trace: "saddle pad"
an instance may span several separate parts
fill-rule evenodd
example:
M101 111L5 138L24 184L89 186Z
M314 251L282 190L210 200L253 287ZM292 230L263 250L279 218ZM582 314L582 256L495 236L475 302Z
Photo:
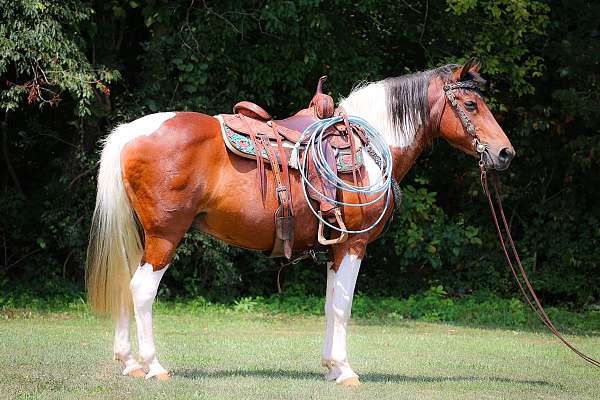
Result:
M220 115L215 117L221 122L222 135L226 146L231 152L240 156L251 159L256 159L257 153L253 141L249 136L242 132L238 132L226 124ZM337 169L339 173L349 173L353 172L352 163L352 158L350 148L335 148ZM294 163L289 163L293 148L296 144L282 137L282 143L286 157L291 168L298 169ZM357 143L354 156L355 162L355 171L363 165L361 141L355 136L355 143ZM262 149L261 156L266 162L270 162L267 152ZM277 141L270 139L271 146L277 150ZM274 151L279 163L281 164L280 155L279 151ZM299 150L304 151L304 146L301 146Z

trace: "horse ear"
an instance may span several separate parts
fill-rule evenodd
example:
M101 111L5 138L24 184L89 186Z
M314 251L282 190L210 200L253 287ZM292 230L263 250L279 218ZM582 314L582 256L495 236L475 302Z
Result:
M458 67L453 73L453 77L455 81L464 81L467 76L467 72L478 72L480 68L479 64L474 58L470 58L462 67Z

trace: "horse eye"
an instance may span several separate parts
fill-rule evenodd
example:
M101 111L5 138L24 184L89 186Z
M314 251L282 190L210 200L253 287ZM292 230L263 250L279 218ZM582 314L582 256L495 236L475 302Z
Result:
M477 104L475 101L469 100L464 102L465 108L470 111L473 111L477 109Z

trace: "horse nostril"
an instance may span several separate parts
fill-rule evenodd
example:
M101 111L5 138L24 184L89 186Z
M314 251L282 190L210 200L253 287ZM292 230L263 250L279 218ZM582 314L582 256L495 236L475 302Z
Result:
M499 161L504 164L506 164L510 162L513 158L515 154L514 150L510 148L504 147L499 153Z

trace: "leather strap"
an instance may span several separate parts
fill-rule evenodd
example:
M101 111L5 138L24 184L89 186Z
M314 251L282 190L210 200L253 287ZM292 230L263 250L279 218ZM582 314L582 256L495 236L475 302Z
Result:
M287 189L284 184L282 176L277 157L272 148L267 137L260 136L260 140L267 153L271 166L275 180L278 198L280 202L286 209L289 205L287 193Z
M264 161L261 155L263 150L266 150L258 139L256 134L251 124L246 121L247 117L241 114L237 114L245 126L250 135L251 140L253 141L254 147L256 153L257 169L257 179L259 183L259 187L261 194L263 202L266 198L266 185L264 165Z
M284 148L281 136L279 133L279 125L272 123L272 127L274 134L276 138L282 170L283 180L283 185L288 188L289 210L289 214L293 216L293 206L291 188L289 174L288 158Z
M286 258L290 259L292 255L293 245L293 222L290 212L290 199L288 191L289 186L286 186L279 165L279 163L267 136L261 135L259 138L267 154L270 161L276 186L276 190L279 206L275 214L275 228L274 243L272 251L272 256L277 256L283 254ZM280 155L283 150L279 145L280 139L277 146L280 147Z
M506 219L501 200L498 188L498 183L496 175L493 175L492 184L499 212L509 245L517 265L518 269L514 266L506 246L505 239L499 224L495 206L488 185L487 173L484 166L480 163L481 174L480 177L483 189L487 197L492 217L494 223L501 247L509 266L512 274L524 298L535 313L551 332L555 336L564 344L577 355L589 363L600 368L600 362L582 352L572 345L557 329L545 311L523 267L510 232L510 228Z
M480 141L474 125L463 108L461 107L454 94L454 90L466 90L477 91L479 87L479 83L472 81L461 81L457 82L448 82L444 84L443 89L445 96L448 100L452 108L457 115L463 128L473 139L473 148L477 154L482 154L487 151L488 145ZM443 112L443 110L439 117L438 126L439 126Z
M340 114L343 118L344 123L347 136L350 144L351 158L352 172L353 178L353 182L356 187L357 184L356 170L355 159L354 155L355 153L355 144L354 135L351 127L349 122L347 114L345 112Z

